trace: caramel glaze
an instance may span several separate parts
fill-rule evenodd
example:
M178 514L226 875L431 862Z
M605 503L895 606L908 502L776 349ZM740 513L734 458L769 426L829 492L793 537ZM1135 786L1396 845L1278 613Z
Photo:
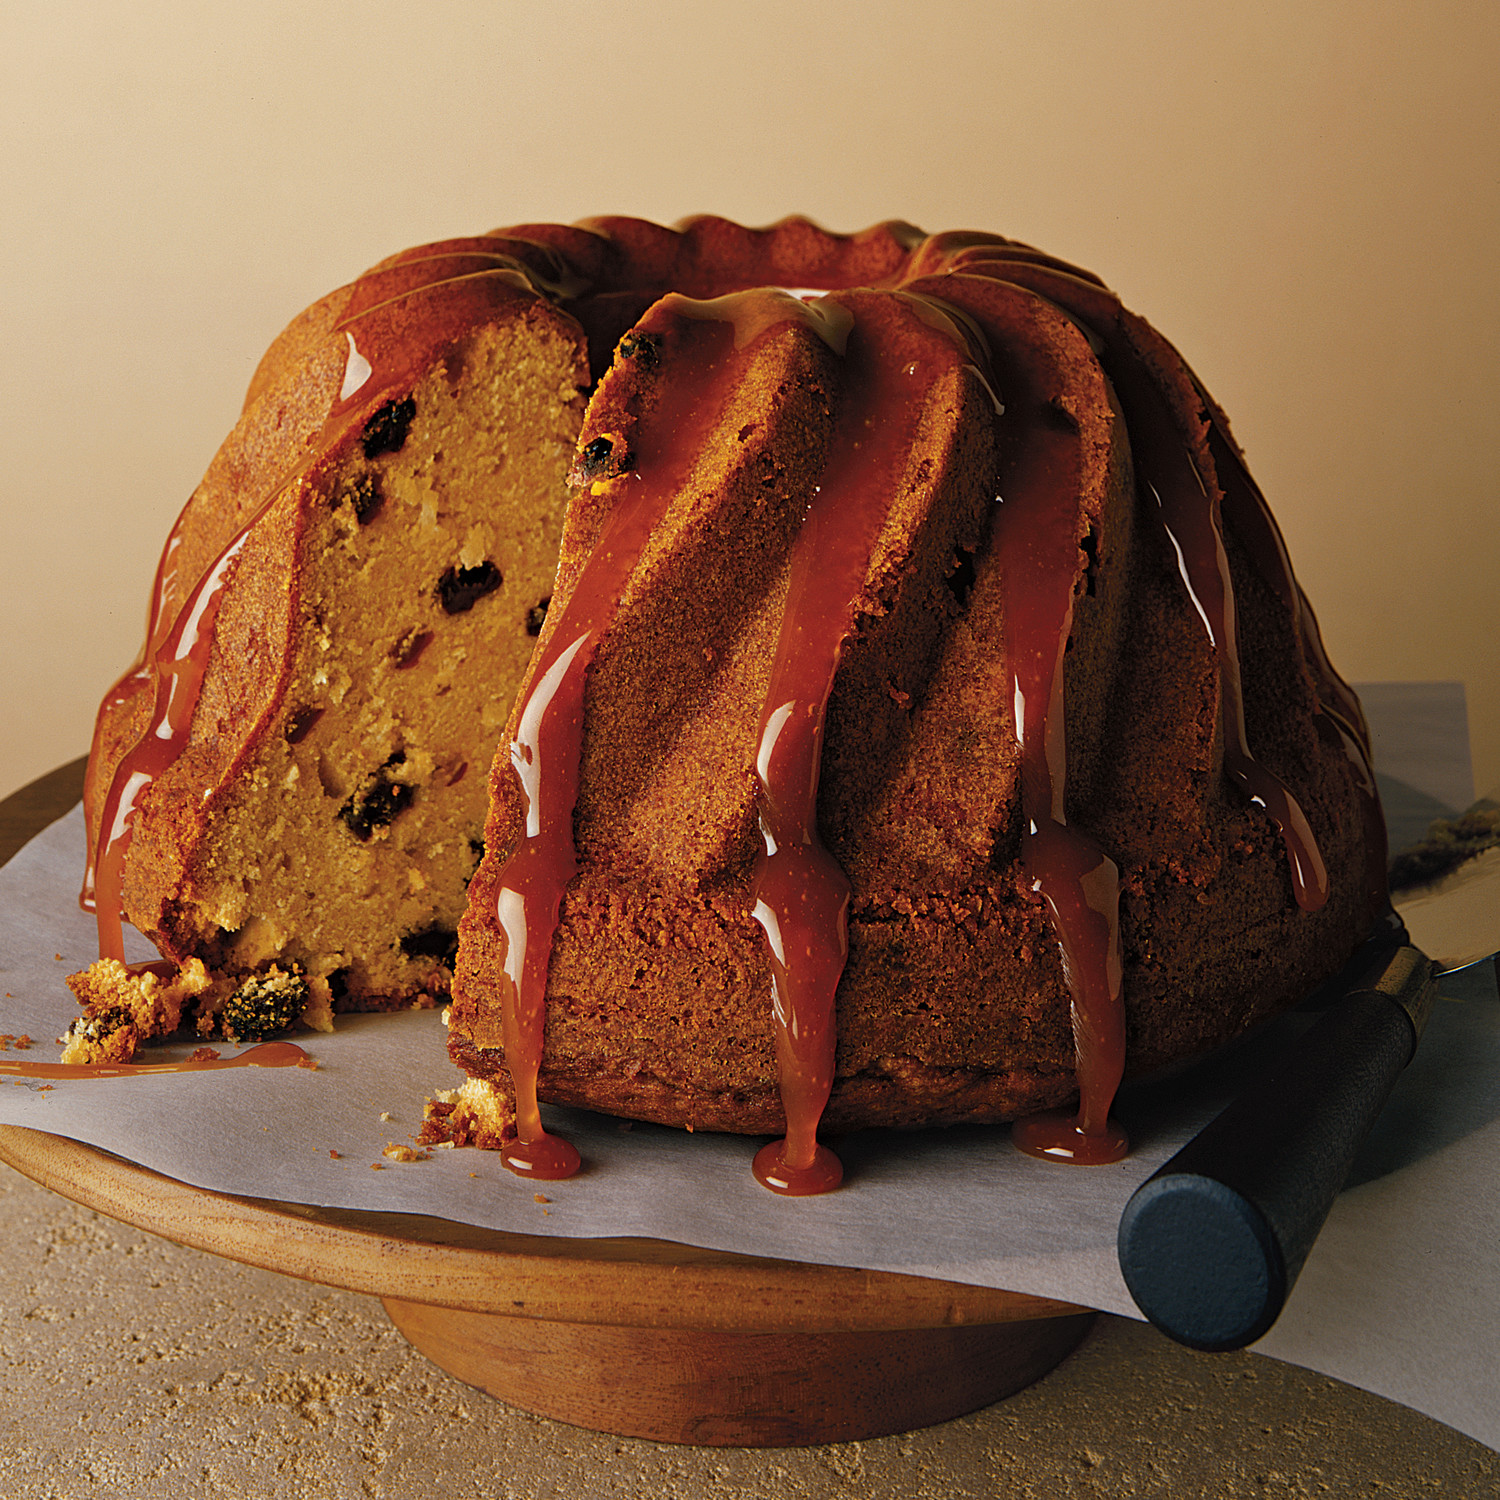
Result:
M1372 763L1368 728L1359 699L1331 666L1314 613L1293 572L1285 543L1275 519L1232 443L1225 418L1204 394L1211 421L1208 440L1223 498L1223 509L1262 577L1271 583L1294 620L1304 656L1318 686L1320 707L1318 726L1325 739L1337 742L1354 768L1366 838L1367 859L1364 874L1367 917L1373 922L1386 908L1387 834Z
M667 295L638 326L671 337L672 375L634 441L632 469L611 482L611 512L561 616L548 621L510 755L527 807L525 832L506 865L496 909L508 941L501 1023L520 1130L506 1163L531 1177L567 1175L578 1155L541 1127L536 1090L544 1034L546 974L562 893L578 867L572 837L588 664L648 535L687 476L748 343L771 326L797 317L842 351L841 319L854 322L846 356L849 409L854 412L795 546L788 603L760 721L756 799L764 844L753 900L774 961L773 1019L789 1131L757 1157L757 1175L778 1192L822 1191L838 1182L838 1163L815 1139L832 1078L834 995L844 960L848 881L818 840L815 811L824 712L869 555L922 393L903 365L858 337L858 296L824 298L816 310L774 291L720 295L763 284L911 289L910 313L949 332L949 351L1008 400L983 356L985 287L1041 296L1087 330L1126 415L1141 493L1149 497L1218 661L1227 775L1279 828L1298 905L1314 911L1327 899L1327 875L1308 822L1290 791L1252 756L1247 742L1233 595L1219 512L1227 510L1253 562L1292 613L1329 728L1361 771L1372 828L1380 824L1364 724L1354 696L1332 670L1268 509L1241 464L1223 422L1173 350L1089 274L1013 242L970 232L930 237L897 222L843 238L796 219L756 232L706 218L669 230L637 220L602 219L571 226L529 226L423 248L385 262L357 284L337 328L350 340L344 383L310 446L315 453L372 411L427 350L402 350L408 300L488 276L516 292L546 291L608 347L656 295L677 289L712 302ZM1032 433L1004 477L995 535L1012 609L1006 611L1021 773L1025 871L1055 930L1073 1003L1080 1110L1030 1118L1015 1127L1022 1148L1066 1161L1114 1160L1126 1143L1107 1115L1125 1059L1116 865L1068 816L1062 671L1081 559L1067 436ZM188 590L177 576L175 530L156 577L147 650L105 705L152 695L151 725L119 765L99 815L100 847L90 855L103 953L117 952L122 865L139 796L183 748L207 658L213 617L252 520ZM1374 852L1368 882L1373 907L1384 887ZM1204 412L1199 430L1184 430L1183 410Z
M990 543L1007 605L1004 630L1020 770L1023 865L1031 893L1044 903L1060 952L1070 1003L1080 1101L1078 1112L1049 1111L1015 1122L1011 1138L1021 1150L1053 1160L1092 1164L1117 1160L1127 1152L1129 1140L1108 1112L1124 1072L1126 1049L1117 865L1068 815L1064 665L1084 559L1080 546L1085 484L1078 428L1054 406L1057 375L1041 359L1013 360L993 377L1004 390L1000 429L1006 434ZM1003 349L1003 334L1015 318L1027 319L1030 293L973 276L952 275L918 281L921 292L960 308Z
M180 515L168 536L153 581L146 642L132 667L107 691L97 716L93 752L97 754L105 727L115 715L128 710L131 703L151 690L157 655L175 620L170 604L177 595L177 564L182 542L182 519ZM94 787L91 778L85 785L85 821L90 833L80 905L85 911L95 911L97 853L93 830L102 826L102 813L92 806ZM118 801L110 822L119 817ZM101 957L112 956L101 947Z
M290 1042L281 1041L258 1044L232 1058L190 1058L176 1062L149 1064L77 1064L18 1062L0 1059L0 1076L47 1080L91 1080L212 1071L251 1067L275 1068L310 1065L312 1060L302 1048Z
M875 540L903 483L920 413L938 379L974 358L966 336L951 318L910 294L898 294L907 322L941 333L945 347L927 336L914 360L911 333L896 326L872 339L859 319L870 297L853 292L828 296L824 305L848 309L855 317L845 356L844 393L835 443L792 550L789 585L757 734L757 807L763 844L752 887L755 919L765 931L773 975L772 1016L787 1137L764 1147L754 1159L755 1176L772 1191L799 1196L830 1190L843 1176L836 1157L815 1136L834 1078L836 990L847 958L848 879L818 836L816 807L826 710L844 645L854 628Z
M1071 629L1071 592L1077 568L1073 494L1065 484L1039 519L1022 492L1000 508L996 540L1009 599L1026 602L1007 613L1008 650L1015 678L1016 732L1022 751L1022 802L1027 825L1024 862L1050 909L1071 994L1080 1095L1078 1116L1053 1110L1015 1122L1012 1140L1029 1154L1084 1164L1116 1160L1129 1148L1123 1132L1106 1114L1123 1073L1126 1050L1118 925L1119 871L1088 837L1067 825L1061 667ZM1126 418L1139 489L1154 500L1160 527L1171 546L1183 582L1215 652L1225 727L1225 773L1274 821L1286 849L1295 900L1305 910L1318 910L1328 899L1328 877L1312 831L1291 790L1252 757L1247 738L1233 592L1211 459L1177 428L1162 390L1163 366L1189 380L1174 352L1095 281L1058 266L982 246L959 249L949 275L987 274L1035 291L1078 319L1094 340ZM1310 644L1306 614L1269 511L1221 437L1219 457L1227 461L1239 524L1250 536L1254 560L1297 618L1308 663L1336 704L1358 703Z
M177 760L186 744L208 660L224 586L250 533L242 529L188 595L187 601L150 658L150 676L137 674L131 681L154 697L149 730L120 763L102 805L99 850L92 862L100 957L123 961L122 898L124 860L140 795Z
M579 784L585 678L600 639L614 615L618 598L648 539L688 475L698 447L721 408L723 392L736 367L733 310L724 319L688 318L676 332L672 352L682 374L634 436L635 468L615 481L614 506L566 604L554 615L531 669L531 684L518 704L518 730L509 755L521 789L525 827L502 872L496 911L508 944L502 989L502 1036L516 1104L517 1140L502 1153L508 1167L526 1176L558 1178L572 1175L580 1165L576 1149L542 1128L536 1088L544 1041L546 979L562 894L577 869L572 822ZM664 306L649 331L671 320L670 306Z
M675 374L630 436L631 468L605 484L612 509L572 591L548 626L520 703L510 759L521 788L526 829L502 868L495 910L508 944L501 993L502 1036L515 1096L518 1141L502 1153L507 1165L526 1176L567 1176L579 1165L575 1151L544 1131L538 1109L537 1082L543 1050L547 972L563 892L577 869L572 820L579 787L585 682L595 653L645 545L685 482L757 339L786 322L802 322L835 348L843 347L850 315L837 307L817 309L777 291L757 290L702 302L670 294L640 324L641 333L661 339ZM843 965L847 880L816 838L817 749L839 641L851 622L850 595L839 590L833 619L790 608L773 680L774 706L763 712L760 810L768 851L763 862L756 914L768 931L784 918L779 934L796 980L778 984L774 1010L793 1149L765 1162L761 1180L791 1194L834 1187L842 1170L814 1135L832 1080L832 1000ZM809 519L793 564L792 595L805 601L818 592L817 568L838 566L862 580L870 537L863 538ZM884 465L895 451L877 429L869 461ZM813 517L838 504L841 484L827 505L814 501Z
M1191 381L1175 352L1140 320L1125 311L1111 293L1066 272L1033 264L1015 266L1005 263L1004 278L1037 291L1079 320L1102 346L1101 359L1122 406L1130 434L1138 487L1156 502L1161 526L1175 554L1183 583L1204 626L1218 662L1221 700L1226 721L1225 770L1255 804L1263 807L1278 828L1289 859L1296 901L1305 911L1321 909L1328 896L1328 876L1304 813L1284 784L1252 757L1247 740L1234 596L1222 531L1220 496L1206 447L1177 427L1161 387L1169 371ZM1257 509L1266 511L1257 491Z
M1116 864L1067 815L1067 757L1063 689L1064 656L1072 628L1075 582L1079 573L1077 440L1075 434L1040 425L1004 473L991 543L1004 576L1005 623L1016 736L1020 749L1024 864L1034 891L1045 900L1061 950L1065 979L1070 992L1080 1103L1077 1121L1051 1115L1027 1118L1013 1127L1013 1140L1028 1152L1080 1161L1115 1160L1128 1149L1124 1134L1107 1116L1125 1066L1125 1039L1119 923L1119 872Z

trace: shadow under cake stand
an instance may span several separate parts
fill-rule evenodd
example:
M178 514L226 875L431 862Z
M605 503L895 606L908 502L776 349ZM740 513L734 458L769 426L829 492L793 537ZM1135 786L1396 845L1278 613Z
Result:
M668 1442L715 1445L786 1446L870 1438L930 1425L989 1405L1042 1377L1077 1346L1096 1314L1072 1304L1016 1293L893 1273L758 1258L645 1239L565 1239L500 1232L422 1216L324 1208L221 1194L188 1185L86 1144L17 1126L0 1126L0 1159L40 1184L86 1207L192 1248L326 1285L378 1296L395 1325L416 1348L453 1376L521 1408L595 1430ZM0 863L78 801L84 765L80 758L0 802Z

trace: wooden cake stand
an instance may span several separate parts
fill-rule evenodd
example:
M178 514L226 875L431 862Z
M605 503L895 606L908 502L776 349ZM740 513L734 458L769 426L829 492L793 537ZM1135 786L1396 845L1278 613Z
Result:
M321 1208L206 1192L79 1142L18 1126L0 1126L0 1160L75 1202L183 1245L307 1280L380 1297L395 1325L417 1349L454 1376L520 1408L596 1430L669 1442L715 1445L784 1446L863 1439L931 1425L1002 1399L1046 1374L1078 1344L1096 1315L1076 1305L1015 1293L892 1273L778 1261L642 1239L574 1240L506 1233L419 1216ZM84 763L78 760L0 802L0 861L76 802Z
M396 1325L415 1347L452 1375L521 1408L593 1429L669 1442L721 1445L787 1446L875 1437L932 1424L998 1401L1048 1372L1080 1341L1095 1314L1067 1303L906 1275L770 1260L637 1239L569 1240L498 1232L420 1216L326 1209L199 1190L87 1145L20 1127L0 1126L0 1158L37 1182L89 1208L184 1245L315 1282L379 1296Z

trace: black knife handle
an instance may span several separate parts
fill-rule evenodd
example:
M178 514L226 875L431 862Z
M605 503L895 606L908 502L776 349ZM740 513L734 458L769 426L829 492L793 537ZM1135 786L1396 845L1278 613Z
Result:
M1118 1241L1119 1264L1132 1296L1149 1321L1175 1340L1195 1349L1218 1351L1242 1348L1267 1332L1276 1319L1363 1141L1416 1047L1435 987L1437 968L1415 948L1400 946L1387 952L1266 1074L1133 1194L1120 1221Z

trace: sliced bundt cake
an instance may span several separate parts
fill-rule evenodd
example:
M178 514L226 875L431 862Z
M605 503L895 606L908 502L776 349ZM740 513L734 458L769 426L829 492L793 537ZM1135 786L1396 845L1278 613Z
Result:
M567 1171L570 1157L541 1127L538 1098L697 1127L781 1134L761 1173L781 1188L827 1185L838 1169L815 1143L818 1127L998 1120L1067 1108L1020 1131L1034 1149L1087 1158L1120 1150L1107 1110L1121 1076L1201 1054L1287 1004L1341 964L1368 928L1380 896L1383 849L1358 704L1328 665L1278 534L1219 413L1175 351L1090 275L992 235L925 236L900 223L841 238L794 219L760 232L705 218L675 229L611 218L447 242L399 257L302 315L266 356L240 423L174 532L159 576L146 655L102 708L88 790L103 957L115 956L121 908L178 967L174 975L93 971L89 1046L110 1004L172 1020L163 985L209 1027L229 997L300 995L305 1019L453 994L449 1049L472 1081L434 1109L431 1131L502 1146L519 1171Z

